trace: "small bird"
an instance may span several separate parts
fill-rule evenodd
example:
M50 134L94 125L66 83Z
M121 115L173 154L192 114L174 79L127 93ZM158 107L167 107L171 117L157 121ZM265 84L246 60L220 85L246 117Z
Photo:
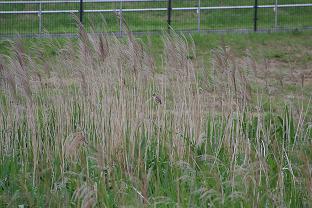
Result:
M155 94L154 92L152 96L154 100L156 103L162 104L162 101L160 96Z

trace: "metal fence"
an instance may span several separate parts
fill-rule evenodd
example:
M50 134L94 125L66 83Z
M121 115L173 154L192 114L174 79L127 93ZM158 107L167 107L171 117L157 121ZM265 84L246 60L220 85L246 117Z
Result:
M77 25L74 19L75 14L84 25L87 31L92 32L114 32L122 34L123 30L123 20L133 32L161 31L171 27L175 30L192 31L206 31L255 30L312 29L312 4L311 0L62 0L26 0L14 1L8 0L6 1L0 1L0 36L7 36L19 34L26 34L30 35L43 34L68 34L77 32Z

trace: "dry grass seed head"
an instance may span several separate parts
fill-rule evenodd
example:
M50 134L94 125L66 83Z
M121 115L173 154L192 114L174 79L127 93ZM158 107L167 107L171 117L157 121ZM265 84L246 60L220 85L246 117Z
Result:
M76 189L73 195L73 197L72 199L82 206L79 207L84 208L91 208L96 206L97 200L97 188L95 183L93 186L92 186L85 183Z
M84 132L80 131L81 132L77 132L70 136L66 139L64 145L64 149L65 157L68 159L74 159L76 156L78 152L81 145L86 144L87 144L87 141Z

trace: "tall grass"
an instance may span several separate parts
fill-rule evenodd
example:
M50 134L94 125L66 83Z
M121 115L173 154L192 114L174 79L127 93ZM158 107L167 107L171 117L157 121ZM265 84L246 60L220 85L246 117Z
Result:
M127 39L118 39L113 36L87 34L80 25L80 37L77 45L71 41L59 51L55 58L45 58L38 47L34 56L26 55L21 42L14 43L11 56L2 56L0 60L1 79L0 104L0 202L3 207L25 206L30 207L307 207L312 206L312 179L311 175L312 145L311 110L308 102L298 100L296 106L286 104L273 109L274 103L263 101L269 99L264 88L252 86L262 84L267 77L258 78L256 64L242 67L232 51L224 44L211 52L211 66L201 66L197 60L195 46L189 38L173 33L163 35L164 50L160 70L148 47L138 40L127 30Z

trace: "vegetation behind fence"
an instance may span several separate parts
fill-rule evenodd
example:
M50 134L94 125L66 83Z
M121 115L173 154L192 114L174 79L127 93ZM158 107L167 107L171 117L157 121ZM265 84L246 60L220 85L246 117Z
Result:
M81 20L85 26L87 31L104 32L122 32L122 20L125 20L131 30L135 32L154 31L160 31L165 29L169 26L176 30L193 30L197 31L208 30L268 30L291 29L304 29L312 27L312 4L311 0L242 0L219 1L215 0L210 1L204 0L107 0L60 1L50 0L40 1L27 0L23 1L0 1L0 35L23 34L58 33L75 33L77 29L73 16L75 15L80 16Z

